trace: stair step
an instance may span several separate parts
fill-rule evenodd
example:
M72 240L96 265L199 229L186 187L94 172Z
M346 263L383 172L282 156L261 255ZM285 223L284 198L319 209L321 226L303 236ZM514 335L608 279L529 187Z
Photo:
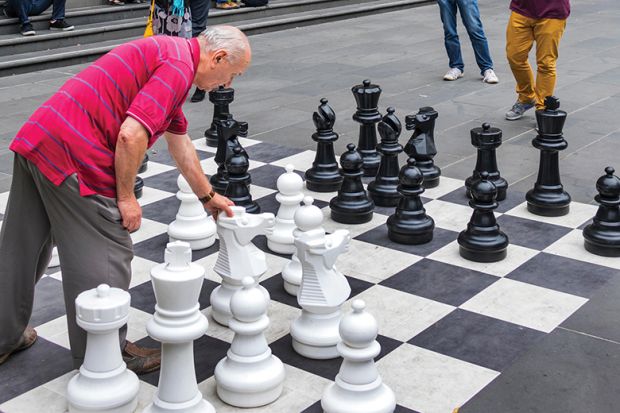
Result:
M32 37L25 37L10 35L0 35L0 76L39 70L91 61L124 42L140 37L144 30L146 17L125 19L114 22L102 22L82 25L69 32L45 32ZM213 10L209 17L209 25L225 23L235 25L249 35L356 17L365 15L433 4L436 0L298 0L296 1L282 1L263 8L245 8L234 10ZM282 14L270 15L268 9L285 12ZM300 10L307 6L310 10ZM44 50L50 50L45 53L40 53ZM297 10L289 13L285 11Z

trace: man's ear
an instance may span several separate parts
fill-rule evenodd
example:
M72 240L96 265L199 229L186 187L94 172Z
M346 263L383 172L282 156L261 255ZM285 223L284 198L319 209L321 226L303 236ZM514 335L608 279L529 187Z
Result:
M212 60L215 64L222 62L223 60L227 58L228 54L226 50L222 49L218 49L213 53Z

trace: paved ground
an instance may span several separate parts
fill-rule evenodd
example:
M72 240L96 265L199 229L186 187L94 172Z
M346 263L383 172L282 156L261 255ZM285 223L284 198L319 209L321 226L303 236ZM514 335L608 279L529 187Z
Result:
M356 105L349 88L367 78L382 86L381 110L393 105L401 118L422 106L431 105L439 111L437 142L440 153L435 160L446 176L462 179L470 174L475 162L475 149L470 145L469 130L485 121L504 129L504 143L498 152L499 167L513 188L524 192L532 186L536 176L538 153L529 143L535 135L533 113L517 122L504 121L503 114L515 100L514 85L503 51L505 25L508 18L507 1L480 0L482 15L500 81L499 85L482 85L465 32L463 42L466 77L456 82L444 82L440 79L447 67L438 12L434 6L267 34L253 36L254 65L235 85L237 101L230 107L238 120L249 121L251 138L303 148L313 148L311 116L321 97L327 97L337 112L336 130L340 133L337 152L357 139L357 125L350 119ZM609 286L505 374L473 399L462 412L603 412L597 406L617 406L620 398L609 386L616 386L620 356L620 327L617 321L620 292L620 278ZM620 104L620 3L616 0L581 0L573 2L573 12L560 48L559 79L556 93L569 115L564 132L570 147L561 154L562 179L566 188L576 201L591 202L595 193L594 183L608 164L620 169L620 117L615 113ZM9 190L12 157L7 147L14 134L32 111L82 65L0 79L0 193ZM186 108L194 138L201 134L211 121L210 105L187 103ZM566 341L567 334L573 346L557 348L553 340ZM544 360L554 367L543 373L536 367Z

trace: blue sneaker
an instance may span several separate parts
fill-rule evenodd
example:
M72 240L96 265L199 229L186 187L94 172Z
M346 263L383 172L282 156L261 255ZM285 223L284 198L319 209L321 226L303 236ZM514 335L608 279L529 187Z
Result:
M517 101L507 113L506 111L505 118L508 120L517 120L523 117L524 113L535 106L535 102L520 103L522 102Z

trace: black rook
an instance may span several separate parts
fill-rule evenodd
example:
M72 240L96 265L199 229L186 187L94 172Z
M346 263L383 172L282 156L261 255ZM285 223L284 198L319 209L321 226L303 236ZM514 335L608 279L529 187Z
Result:
M218 88L209 92L209 101L214 104L213 119L210 128L206 130L204 134L207 146L214 147L218 147L218 135L216 122L219 120L226 119L226 115L229 113L229 105L234 99L234 89L230 88L226 88L223 86L219 86Z
M364 80L362 85L357 85L351 88L357 104L357 110L353 116L353 120L360 123L358 149L363 159L363 170L364 176L375 177L380 163L380 156L376 149L377 142L376 131L376 125L381 119L381 115L378 110L378 102L381 92L381 88L377 85L371 84L371 80Z
M598 210L591 224L584 228L583 234L585 241L585 246L586 250L594 254L603 256L620 257L620 178L614 175L614 169L608 166L605 170L605 175L599 178L596 184L597 191L600 193L594 198L600 205Z
M467 196L471 198L471 185L480 178L482 171L487 172L489 180L493 182L497 190L497 195L496 200L501 201L505 199L508 185L507 181L501 176L497 166L496 155L496 149L502 144L502 131L498 128L491 127L488 123L484 123L482 127L474 128L470 131L472 145L477 148L477 158L476 165L471 177L467 178L465 183L467 190Z

